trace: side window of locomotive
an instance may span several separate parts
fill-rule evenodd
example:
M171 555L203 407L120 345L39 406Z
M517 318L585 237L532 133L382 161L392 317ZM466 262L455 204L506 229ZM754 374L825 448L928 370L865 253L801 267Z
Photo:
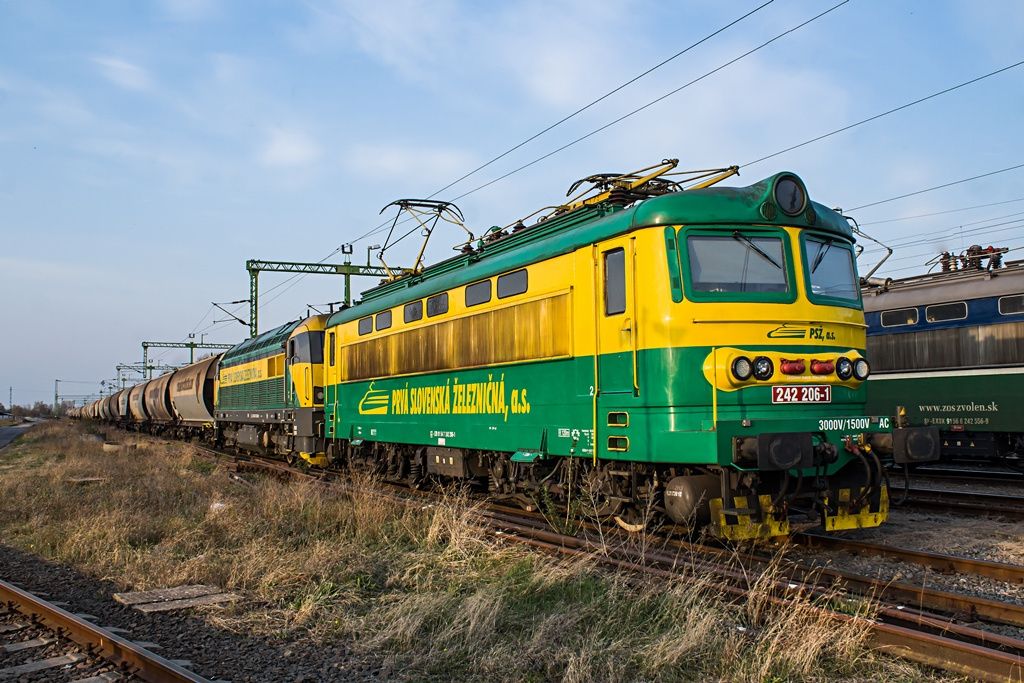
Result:
M783 242L780 237L749 234L736 230L730 235L691 235L687 237L687 245L691 286L695 292L710 293L787 293L789 289Z
M911 325L917 324L919 319L919 313L917 308L908 308L904 309L897 309L882 312L880 316L881 325L884 327L893 327Z
M939 322L964 319L967 317L967 304L963 302L952 303L927 306L925 312L927 322Z
M427 298L427 313L428 317L431 317L447 313L448 309L448 295L446 292Z
M329 363L331 367L335 366L336 360L336 351L335 344L336 336L334 332L330 332L328 336L329 346Z
M390 328L392 324L392 314L391 310L387 310L376 315L376 330L379 331Z
M1020 295L1005 296L998 299L998 310L1001 315L1015 315L1024 313L1024 294Z
M804 261L808 276L809 294L825 297L832 297L856 302L859 298L859 286L854 265L853 254L834 239L826 238L806 237L804 241Z
M423 303L421 299L404 305L404 322L409 323L421 320L423 316Z
M324 361L324 345L325 333L322 331L315 331L308 334L309 344L309 362L316 364L322 364Z
M359 320L358 327L358 331L359 335L363 335L370 334L373 330L373 318L369 316Z
M322 347L318 354L311 349L311 345L314 341L313 337L317 333L303 333L289 340L289 361L293 361L297 363L322 362ZM313 356L319 356L320 360L315 360ZM319 342L322 346L322 335Z
M528 286L528 277L526 269L522 269L497 277L497 298L501 299L516 295L526 293Z
M604 253L604 287L605 315L610 316L624 313L626 309L626 282L624 249L619 248Z
M491 282L489 279L466 286L465 291L465 305L469 307L485 303L491 301Z

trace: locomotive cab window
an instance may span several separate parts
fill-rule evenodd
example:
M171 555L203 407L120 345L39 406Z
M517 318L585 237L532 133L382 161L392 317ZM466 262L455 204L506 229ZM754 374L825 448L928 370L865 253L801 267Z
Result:
M371 333L373 330L373 321L372 317L368 316L359 320L358 327L358 331L359 335L365 335Z
M527 292L528 278L526 269L521 269L516 271L502 275L497 278L497 298L501 299Z
M687 234L684 266L687 290L700 300L717 300L736 301L755 300L788 301L794 297L790 287L791 271L788 246L783 234L735 229L728 233L722 230L713 233L693 232Z
M489 279L466 286L465 291L465 305L469 307L485 303L491 301L491 282Z
M448 295L446 291L437 295L429 297L427 300L427 312L428 318L446 313L448 310Z
M1024 313L1024 294L1001 297L998 301L998 310L1001 315L1015 315Z
M376 330L379 331L390 328L392 324L392 314L391 310L387 310L376 315Z
M624 313L626 308L625 252L623 248L618 248L604 253L604 283L605 315L610 316Z
M919 313L917 308L907 308L883 311L880 316L881 325L884 327L891 327L911 325L917 324L919 319Z
M925 310L927 322L940 322L952 320L959 320L967 317L967 306L966 302L951 303L927 306Z
M821 237L804 234L802 237L808 298L817 303L819 299L824 299L823 303L857 303L860 298L860 290L854 263L854 256L847 243L831 237Z
M335 366L336 362L336 342L335 344L336 337L335 333L331 332L328 336L329 352L329 363L331 367Z
M409 323L421 320L423 316L423 304L422 300L417 300L417 301L406 304L404 308L404 322Z
M309 362L316 364L322 364L324 361L324 355L325 331L313 331L308 334L309 344Z
M324 332L320 331L301 333L289 341L289 361L295 363L323 363L323 354Z

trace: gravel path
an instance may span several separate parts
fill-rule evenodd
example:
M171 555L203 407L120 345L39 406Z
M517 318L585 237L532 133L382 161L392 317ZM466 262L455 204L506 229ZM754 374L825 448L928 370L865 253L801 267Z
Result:
M200 614L189 611L155 614L144 614L115 602L111 596L119 589L112 583L81 576L62 566L54 565L0 544L0 579L17 584L25 590L39 594L47 600L65 602L64 609L74 613L86 613L98 617L92 622L105 627L115 626L129 631L118 635L130 640L155 643L161 647L152 650L170 660L190 660L189 669L211 680L240 682L295 683L369 681L397 680L395 673L378 661L353 653L345 642L325 647L302 641L286 641L255 635L247 636L230 633L207 624ZM6 655L0 654L0 668L7 666ZM25 681L37 681L53 679L25 677Z

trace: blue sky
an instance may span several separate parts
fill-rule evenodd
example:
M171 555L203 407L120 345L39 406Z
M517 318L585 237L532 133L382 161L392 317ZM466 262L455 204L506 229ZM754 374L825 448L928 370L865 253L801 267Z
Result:
M394 2L173 0L0 0L0 403L50 400L56 378L64 395L94 393L119 363L139 363L142 341L176 341L205 334L205 342L235 343L247 333L210 304L248 298L247 259L342 262L337 247L353 241L356 262L385 235L365 235L384 222L378 211L394 199L426 196L761 5L763 1L624 2L529 0L478 2L398 0ZM760 163L747 163L1024 60L1024 4L1018 1L854 0L634 116L457 202L475 234L561 201L573 180L598 172L631 171L675 156L684 170L744 164L734 184L749 184L783 169L800 173L816 201L849 209L1024 163L1024 65ZM1024 168L852 212L867 233L898 248L884 274L909 276L940 248L959 250L974 243L1024 247ZM450 200L520 167L688 83L838 3L776 0L740 22L438 196ZM294 319L312 305L342 299L341 277L262 274L260 329ZM427 252L428 263L447 258L460 236L452 229L438 229ZM419 245L409 241L388 252L397 264L412 259ZM172 365L188 360L187 350L152 354ZM874 264L870 249L860 260L862 272Z

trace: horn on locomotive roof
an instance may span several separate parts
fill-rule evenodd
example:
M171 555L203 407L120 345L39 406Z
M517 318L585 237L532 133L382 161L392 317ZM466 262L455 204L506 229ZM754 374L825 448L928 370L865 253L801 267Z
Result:
M378 252L377 256L388 274L390 282L405 275L421 273L423 269L422 261L425 249L432 233L440 219L459 226L469 235L469 239L455 248L470 246L475 236L465 227L463 213L454 203L427 199L401 199L392 202L383 208L380 213L393 206L398 207L398 211L383 245ZM418 228L422 228L424 240L412 268L393 270L384 261L383 256L387 248L396 244L410 235ZM407 213L416 221L417 225L393 241L391 239L402 213Z

